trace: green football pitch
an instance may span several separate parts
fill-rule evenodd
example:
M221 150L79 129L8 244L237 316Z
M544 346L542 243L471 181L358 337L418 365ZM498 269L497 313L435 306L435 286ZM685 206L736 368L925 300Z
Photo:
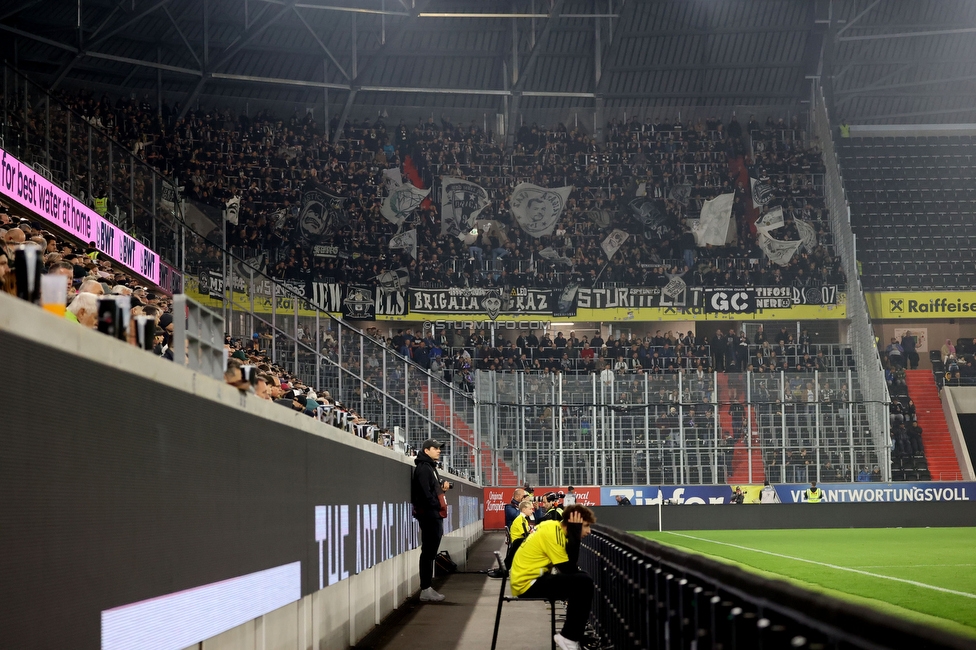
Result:
M707 556L771 578L782 579L806 588L885 611L890 614L940 627L976 639L976 528L893 529L848 529L640 532L635 534L687 551Z

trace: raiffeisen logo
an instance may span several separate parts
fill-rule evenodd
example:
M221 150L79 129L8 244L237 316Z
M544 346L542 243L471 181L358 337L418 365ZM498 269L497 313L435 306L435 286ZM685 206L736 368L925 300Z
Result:
M959 299L952 300L944 298L935 298L927 301L927 302L909 299L908 301L908 313L976 313L976 302L970 302Z

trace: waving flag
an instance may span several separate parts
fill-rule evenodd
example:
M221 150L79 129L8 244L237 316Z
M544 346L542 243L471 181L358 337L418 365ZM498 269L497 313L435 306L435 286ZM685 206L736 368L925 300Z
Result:
M472 229L479 215L489 204L488 196L486 190L477 184L461 179L450 177L442 177L441 206L441 235L450 235L463 239Z
M511 211L516 220L525 232L534 237L539 237L551 235L564 209L567 199L573 188L572 186L548 189L529 183L520 183L514 190L510 200Z

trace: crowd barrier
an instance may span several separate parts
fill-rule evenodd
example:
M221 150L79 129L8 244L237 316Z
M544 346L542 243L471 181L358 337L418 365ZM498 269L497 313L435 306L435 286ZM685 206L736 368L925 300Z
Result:
M701 556L688 554L596 523L592 534L583 540L579 565L595 578L594 615L598 631L616 649L633 648L859 648L875 650L909 648L953 649L973 648L973 641L846 601L810 592L779 580L771 580Z
M29 649L58 647L182 649L222 634L234 639L211 647L241 647L257 634L276 647L298 647L299 639L315 640L315 648L353 645L418 588L417 563L419 532L410 510L412 459L119 342L0 293L0 346L8 376L17 377L0 395L4 424L0 429L0 526L4 530L0 563L0 635L4 647ZM457 489L449 491L446 547L457 557L481 534L482 488L453 477Z

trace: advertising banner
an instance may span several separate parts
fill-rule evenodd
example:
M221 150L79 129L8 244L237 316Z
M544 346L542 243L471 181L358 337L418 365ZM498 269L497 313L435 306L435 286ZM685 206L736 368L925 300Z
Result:
M825 493L824 502L834 503L907 502L964 501L972 500L976 494L976 482L938 482L890 483L859 482L836 484L817 484ZM782 503L805 503L805 492L808 485L776 485L775 488Z
M617 505L616 496L627 497L633 506L648 505L696 505L729 503L732 493L732 488L727 485L698 485L696 486L618 486L601 488L600 505L606 506Z
M94 242L95 248L132 271L158 285L160 280L160 260L157 254L72 196L25 164L0 148L0 194L15 203L37 215L43 220L79 239L85 243Z
M489 530L499 530L505 527L504 507L511 502L515 488L492 487L484 489L484 529ZM574 487L578 505L600 505L600 488L593 486ZM552 486L533 487L535 496L541 496L549 492L567 492L569 486L556 487Z
M881 319L905 319L910 320L960 318L976 318L976 291L906 291L904 292L881 292L869 293L865 295L872 318Z

